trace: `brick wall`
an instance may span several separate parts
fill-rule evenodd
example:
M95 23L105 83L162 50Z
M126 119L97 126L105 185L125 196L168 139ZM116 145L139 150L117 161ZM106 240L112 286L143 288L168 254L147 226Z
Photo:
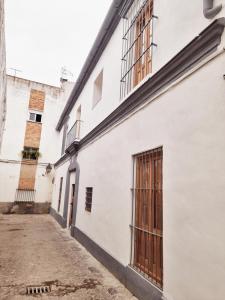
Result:
M37 166L38 161L30 160L32 161L24 160L21 164L20 176L19 181L18 189L21 189L34 190L35 186L35 181ZM42 128L42 124L29 121L27 121L25 136L24 141L24 147L39 148L40 144L41 134ZM44 92L32 89L30 93L29 105L29 109L33 110L42 111L44 110L45 97L45 93Z
M42 91L40 91L32 89L30 95L29 105L29 109L34 110L43 111L44 109L45 97L45 93Z
M25 135L24 146L27 147L39 148L41 135L42 125L43 124L31 122L27 121L27 123Z
M36 171L37 167L37 163L33 161L26 161L21 164L20 176L19 180L19 184L18 188L21 189L34 190L35 184Z

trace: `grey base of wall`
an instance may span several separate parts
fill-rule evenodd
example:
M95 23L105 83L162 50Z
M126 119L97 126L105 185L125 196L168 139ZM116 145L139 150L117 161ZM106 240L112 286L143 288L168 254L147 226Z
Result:
M66 220L60 215L56 212L56 210L51 207L50 210L50 215L53 216L53 217L59 224L60 225L64 228L66 228Z
M47 202L43 203L28 202L12 203L6 203L0 202L0 213L5 213L5 214L9 213L20 214L49 214L51 204Z
M99 261L118 279L126 286L131 293L141 300L162 300L162 292L159 290L147 280L129 266L124 266L114 258L110 255L76 227L72 227L71 231L71 235L80 243Z
M14 203L10 202L0 202L0 214L6 213L10 211L13 206Z
M114 258L110 255L76 227L72 226L71 231L71 235L81 244L99 261L120 281L129 289L131 293L141 300L162 300L162 292L154 286L147 280L130 267L128 266L124 266ZM66 221L51 207L50 213L60 225L64 228L66 227Z

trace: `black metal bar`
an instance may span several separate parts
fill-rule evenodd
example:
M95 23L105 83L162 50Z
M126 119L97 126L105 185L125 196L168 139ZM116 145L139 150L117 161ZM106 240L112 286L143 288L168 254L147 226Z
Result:
M123 37L123 38L126 37L126 36L132 27L136 22L136 21L139 16L141 12L142 11L149 0L145 0L144 2L136 13L134 18L132 20L129 27L128 28Z
M74 124L69 131L67 135L66 148L67 148L75 141L73 140L80 139L80 130L81 120L77 120Z
M142 58L146 53L147 51L151 49L152 46L154 46L152 42L150 45L142 54L132 65L124 75L121 79L122 82L127 75L134 67L138 62L138 61L142 59Z

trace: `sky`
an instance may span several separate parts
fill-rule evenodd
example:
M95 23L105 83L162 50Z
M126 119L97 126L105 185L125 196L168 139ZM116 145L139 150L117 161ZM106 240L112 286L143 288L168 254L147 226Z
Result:
M7 67L7 73L13 75L16 73L10 68L18 69L16 76L53 85L59 85L59 81L62 67L66 67L74 76L69 78L75 81L78 76L86 58L92 46L103 21L111 4L112 0L9 0L5 0L6 45Z

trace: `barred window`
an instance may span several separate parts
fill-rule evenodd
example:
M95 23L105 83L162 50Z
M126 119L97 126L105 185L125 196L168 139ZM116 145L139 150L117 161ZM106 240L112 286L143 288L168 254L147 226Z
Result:
M39 150L38 148L24 147L24 150L22 152L22 156L23 160L37 160L39 156L40 155Z
M132 257L131 264L138 272L143 273L156 285L161 288L163 287L163 148L158 148L134 156L134 175L133 198L133 209L132 232Z
M152 46L154 46L153 39L153 18L155 17L153 14L153 0L139 0L134 2L124 19L123 30L122 62L121 79L121 99L123 98L149 74L152 72Z
M91 212L92 206L92 202L93 188L91 187L87 187L86 190L86 196L85 209L86 211Z

